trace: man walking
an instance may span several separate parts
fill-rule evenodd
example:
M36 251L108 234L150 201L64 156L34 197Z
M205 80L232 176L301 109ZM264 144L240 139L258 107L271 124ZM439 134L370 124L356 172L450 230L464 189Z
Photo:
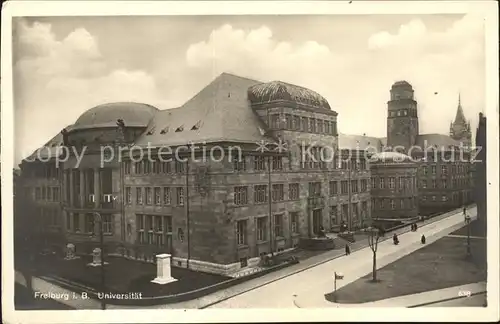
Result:
M348 244L345 245L345 250L346 256L349 255L350 255L350 248Z

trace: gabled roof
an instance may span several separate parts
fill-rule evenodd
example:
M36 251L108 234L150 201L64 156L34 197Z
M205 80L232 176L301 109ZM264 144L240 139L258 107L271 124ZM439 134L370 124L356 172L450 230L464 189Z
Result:
M417 137L415 145L422 148L427 148L431 146L436 146L439 148L441 147L460 146L460 142L457 141L451 138L450 136L441 134L422 134Z
M148 145L152 147L185 145L189 143L230 142L257 143L270 138L265 136L266 127L250 106L247 94L248 88L260 82L225 73L223 73L182 106L178 108L159 111L150 122L145 132L137 139L135 144L139 146Z
M370 148L370 151L381 151L382 147L382 144L379 138L362 135L355 135L339 134L338 139L338 149L365 150Z

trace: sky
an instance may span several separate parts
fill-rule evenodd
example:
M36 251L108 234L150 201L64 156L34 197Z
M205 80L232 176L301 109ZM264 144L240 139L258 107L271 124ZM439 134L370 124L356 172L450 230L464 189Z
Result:
M406 80L413 85L418 103L420 132L449 134L450 122L455 118L459 92L466 118L470 120L474 134L479 114L485 107L485 73L484 28L481 18L470 15L348 15L300 16L277 15L273 16L250 16L42 17L16 18L13 23L14 95L16 163L75 121L85 111L99 104L117 101L145 102L164 110L180 106L220 74L226 72L262 81L280 80L309 88L323 95L338 114L338 128L341 133L386 137L387 102L391 85L397 80Z

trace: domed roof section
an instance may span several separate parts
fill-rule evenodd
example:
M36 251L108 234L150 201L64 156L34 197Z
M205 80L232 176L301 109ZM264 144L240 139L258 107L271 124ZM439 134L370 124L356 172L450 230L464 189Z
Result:
M404 163L402 162L408 163L412 163L411 158L410 156L397 152L379 152L381 153L376 153L371 156L370 158L370 162L373 163Z
M126 127L146 127L151 119L158 110L157 108L146 104L130 102L118 102L116 103L108 103L97 106L88 110L82 114L71 128L71 130L88 128L103 127L115 127L117 119L122 119Z
M258 84L249 88L248 91L248 99L254 104L266 103L276 101L281 101L281 100L294 102L316 108L331 110L330 106L328 102L324 97L312 90L280 81L273 81L271 82Z
M399 80L401 81L396 81L392 86L392 88L397 88L395 87L400 88L412 88L412 85L406 81L404 80Z

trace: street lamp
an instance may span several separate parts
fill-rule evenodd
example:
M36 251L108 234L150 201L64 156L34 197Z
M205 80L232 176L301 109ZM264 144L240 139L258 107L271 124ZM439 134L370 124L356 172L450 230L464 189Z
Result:
M467 257L469 257L471 256L470 239L470 227L471 219L470 215L467 214L466 216L467 230Z
M99 237L100 241L101 259L101 265L100 269L101 273L101 289L104 294L105 292L105 268L104 270L105 264L104 242L104 238L103 221L102 217L99 212L94 212L93 215L94 215L94 219L99 225ZM105 298L101 298L101 309L105 311L106 307ZM91 235L94 236L94 233Z

